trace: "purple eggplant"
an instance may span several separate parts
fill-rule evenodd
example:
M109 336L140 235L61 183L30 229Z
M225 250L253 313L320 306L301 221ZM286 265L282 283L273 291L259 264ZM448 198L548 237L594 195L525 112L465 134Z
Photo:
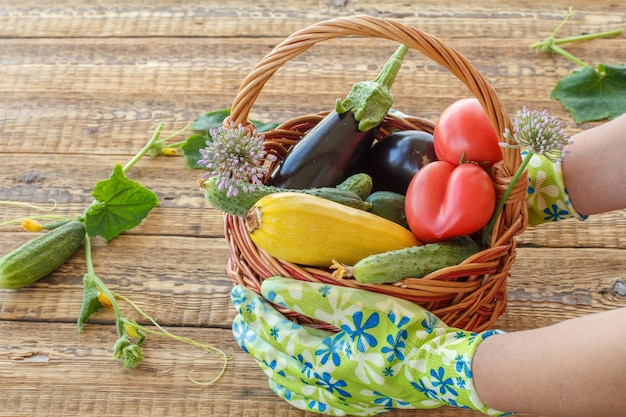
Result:
M289 189L327 187L339 184L352 173L374 141L385 116L392 106L393 100L390 90L408 49L405 45L401 45L374 80L356 83L345 99L337 101L335 110L331 112L302 138L289 152L270 174L266 181L268 185Z
M362 161L361 170L372 177L374 191L386 190L401 194L405 194L410 181L417 172L425 165L438 159L434 150L433 135L427 132L415 130L394 132L374 144L367 153Z
M334 186L345 180L347 172L352 172L371 146L379 130L378 126L363 132L358 129L358 124L352 112L346 112L342 114L332 111L313 128L307 133L306 137L299 141L289 153L281 165L274 170L266 183L280 188L300 189Z

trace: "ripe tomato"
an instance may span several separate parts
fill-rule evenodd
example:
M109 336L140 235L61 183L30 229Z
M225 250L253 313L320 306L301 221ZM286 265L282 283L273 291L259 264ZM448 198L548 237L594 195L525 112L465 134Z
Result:
M485 167L490 167L496 162L502 159L502 154L495 129L486 113L477 99L473 98L459 99L443 111L434 128L434 149L439 160L444 160L456 165L462 160L477 163Z
M455 237L474 233L488 223L495 209L495 192L491 179L484 169L474 163L465 163L457 166L446 161L434 161L420 169L412 179L407 190L405 205L406 216L410 229L419 240L427 243L443 241Z

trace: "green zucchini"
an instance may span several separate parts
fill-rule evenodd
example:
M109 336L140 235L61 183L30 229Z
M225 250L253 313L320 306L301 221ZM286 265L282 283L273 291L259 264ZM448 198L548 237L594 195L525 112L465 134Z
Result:
M358 173L352 175L347 178L341 183L336 186L336 188L341 189L348 190L353 192L358 195L361 199L365 200L370 194L372 190L373 186L373 181L371 176L365 173Z
M361 260L351 267L344 265L334 265L335 270L335 276L344 277L352 276L361 283L390 283L398 281L404 278L419 278L445 267L457 265L472 255L480 251L479 245L466 235L443 242L410 247L369 256Z
M222 211L236 216L245 217L246 212L259 200L263 197L267 195L279 192L297 192L312 195L319 197L361 210L368 210L372 205L364 201L355 193L348 190L331 187L324 187L308 189L293 190L264 185L256 187L253 191L245 192L240 189L236 196L227 196L227 189L220 190L216 183L216 176L205 180L201 180L199 184L202 189L203 187L205 197L213 207Z
M372 204L370 211L372 213L394 222L408 229L409 227L405 212L405 196L401 194L389 191L377 191L367 196L366 201Z
M83 222L76 220L72 220L25 243L0 259L0 288L17 289L29 285L51 273L72 256L84 241L86 230Z

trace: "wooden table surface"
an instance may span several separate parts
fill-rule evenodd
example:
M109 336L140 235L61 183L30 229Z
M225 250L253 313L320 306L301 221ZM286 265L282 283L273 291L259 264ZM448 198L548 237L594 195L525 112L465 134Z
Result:
M159 123L164 123L164 135L175 133L200 114L230 106L241 80L268 51L289 34L312 23L334 17L363 14L396 19L430 33L458 49L492 82L510 115L523 106L547 110L564 121L570 135L594 124L576 125L560 105L547 97L557 81L575 68L567 59L535 53L528 45L549 35L572 4L575 13L561 35L572 35L625 27L626 13L619 0L556 0L552 2L480 0L469 3L455 0L387 1L316 0L251 2L243 0L193 2L188 0L166 1L110 0L97 5L85 0L19 0L0 3L0 200L48 206L51 199L56 201L55 215L81 214L89 204L94 183L107 177L116 163L125 163L145 144ZM228 295L232 285L225 272L228 251L223 236L222 215L207 204L196 184L199 172L186 170L182 156L142 159L128 174L157 193L161 203L140 226L108 243L92 238L95 270L111 289L133 300L169 331L236 353L221 379L211 387L193 384L187 374L194 369L196 379L209 380L219 372L221 363L205 351L165 337L150 335L144 346L145 358L140 367L130 371L112 358L112 347L117 338L112 311L98 312L79 334L76 321L82 299L85 258L83 249L57 271L29 287L18 290L0 290L0 416L282 416L307 416L271 394L261 370L234 343L229 326L234 316ZM509 277L508 309L496 326L509 331L528 329L626 305L614 289L626 282L626 211L616 211L581 222L575 220L528 229L519 239L518 258ZM357 81L371 79L396 45L379 39L349 38L323 42L292 61L274 75L253 107L252 118L273 122L327 109ZM412 50L394 86L395 108L433 120L452 101L470 93L447 71ZM567 48L588 63L623 63L626 40L624 36L574 45ZM13 223L0 227L0 255L33 237ZM387 416L477 416L475 412L444 407L429 411L393 411ZM0 222L44 213L25 207L1 204ZM124 305L124 313L146 323Z

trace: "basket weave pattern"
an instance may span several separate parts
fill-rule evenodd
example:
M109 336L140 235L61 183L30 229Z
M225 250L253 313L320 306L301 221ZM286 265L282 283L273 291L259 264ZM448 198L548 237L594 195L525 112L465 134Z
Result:
M406 299L425 307L451 326L479 332L490 327L506 308L507 278L516 253L515 236L523 232L527 225L526 204L526 177L522 176L507 199L505 207L488 239L488 247L459 265L441 269L421 278L407 278L392 284L363 284L351 279L338 280L332 277L332 271L288 263L270 256L251 241L241 218L224 214L225 236L231 252L226 272L235 283L259 291L262 280L278 275L306 281L313 281L366 289ZM367 16L352 16L317 23L294 33L278 45L258 63L243 81L231 107L231 115L223 124L228 127L231 122L251 126L248 117L251 108L265 84L280 67L318 42L342 36L360 36L382 38L404 44L443 66L466 85L482 105L499 135L499 140L504 141L503 132L511 127L510 119L493 88L459 52L430 35L395 21ZM297 141L323 118L324 113L291 119L265 134L264 147L280 161ZM503 159L492 168L492 178L498 202L521 162L519 150L503 148ZM393 130L422 130L432 133L434 124L427 120L415 117L400 118L389 114L382 125L379 140ZM281 310L287 316L300 323L331 329L328 325L313 321L294 312Z

